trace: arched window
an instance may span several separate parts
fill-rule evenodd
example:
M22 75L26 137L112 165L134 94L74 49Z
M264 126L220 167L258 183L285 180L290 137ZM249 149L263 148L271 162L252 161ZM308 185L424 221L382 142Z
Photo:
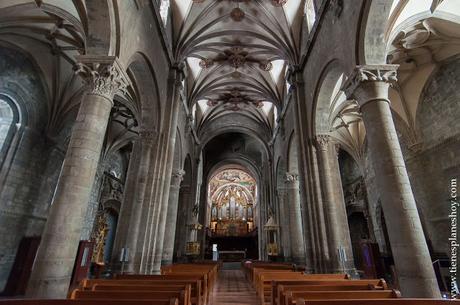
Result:
M305 2L304 13L305 17L307 22L308 32L310 32L315 22L316 18L316 14L315 5L313 0L308 0Z
M19 122L19 113L17 108L14 102L9 98L5 96L0 95L0 160L2 164L16 129L16 126Z
M170 5L170 0L161 0L160 7L160 15L164 25L166 26L167 22L168 22L168 18Z

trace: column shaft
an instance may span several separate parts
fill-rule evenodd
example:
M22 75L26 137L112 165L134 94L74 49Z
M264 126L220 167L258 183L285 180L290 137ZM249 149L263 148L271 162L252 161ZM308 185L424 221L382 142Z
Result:
M287 199L289 207L290 238L291 242L291 254L293 262L297 264L302 264L305 260L305 249L303 233L301 212L300 203L300 196L298 176L297 174L290 173L286 173L286 187Z
M112 267L114 271L120 271L121 265L119 261L122 248L126 247L131 214L133 211L133 204L137 179L137 175L140 164L141 150L141 143L140 139L136 139L133 143L131 154L128 167L126 181L123 194L123 200L118 221L113 251L114 255L112 255Z
M141 153L139 167L137 170L137 179L134 191L133 205L128 228L126 243L126 247L129 252L129 257L128 262L126 265L126 272L131 273L140 273L140 263L142 255L142 250L139 246L139 241L142 241L140 232L141 228L142 216L145 211L143 209L146 198L146 193L148 185L150 164L151 164L151 157L154 134L151 132L141 131Z
M350 272L353 268L353 259L351 255L351 249L352 249L347 217L343 198L337 201L336 193L341 191L336 189L337 185L336 181L337 177L333 176L339 174L334 169L334 164L331 164L332 154L331 150L336 148L332 147L329 135L318 135L317 139L321 181L323 193L324 206L327 220L326 223L327 225L328 239L330 250L330 263L328 267L330 272ZM346 256L346 260L341 263L339 251L343 251Z
M290 235L289 218L289 209L287 197L287 193L285 188L277 188L277 195L279 204L280 216L280 220L279 224L281 229L281 246L283 250L284 259L287 261L291 261L291 243L290 239L291 233Z
M186 172L180 170L173 173L172 182L171 181L169 200L167 211L167 215L165 231L163 246L162 262L160 263L163 265L171 264L173 258L174 244L176 228L178 207L180 195L180 186L183 176Z
M328 263L330 260L330 251L328 241L325 211L324 202L324 196L321 191L321 186L320 181L321 179L319 171L318 157L312 156L312 183L315 190L316 196L316 200L313 205L314 218L316 229L316 251L317 255L315 258L317 267L319 272L324 273L328 272ZM319 153L311 144L313 152L317 155Z

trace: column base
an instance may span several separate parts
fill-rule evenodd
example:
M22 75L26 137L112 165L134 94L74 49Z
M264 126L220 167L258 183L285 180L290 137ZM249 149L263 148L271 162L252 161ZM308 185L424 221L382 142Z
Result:
M71 277L63 277L59 278L47 278L41 279L37 281L33 281L29 282L26 294L27 298L55 299L63 299L67 298Z

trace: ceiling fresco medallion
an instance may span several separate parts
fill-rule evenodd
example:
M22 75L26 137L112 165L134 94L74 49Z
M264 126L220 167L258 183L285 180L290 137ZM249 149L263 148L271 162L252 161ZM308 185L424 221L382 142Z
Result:
M228 61L230 65L236 69L237 69L244 65L246 61L246 56L241 47L232 47L230 50L230 54L228 57Z
M207 102L207 106L212 107L216 106L217 104L218 106L218 102L214 100L208 100Z
M214 63L213 59L203 59L199 62L199 66L203 69L206 69L212 67Z
M244 11L237 7L232 10L230 15L233 20L237 22L240 22L245 16L245 15Z
M273 68L273 64L269 61L265 60L266 61L261 61L259 64L260 69L264 70L262 71L267 71L267 72L271 70Z

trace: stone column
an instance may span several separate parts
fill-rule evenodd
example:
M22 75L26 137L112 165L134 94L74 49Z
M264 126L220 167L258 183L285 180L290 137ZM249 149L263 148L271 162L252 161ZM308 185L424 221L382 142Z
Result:
M350 272L353 268L353 260L350 233L345 205L343 200L337 200L335 194L338 190L334 189L335 181L333 174L334 172L331 163L332 150L335 149L331 144L331 137L328 135L318 135L316 137L318 160L319 158L319 170L323 195L324 209L326 216L326 223L328 236L330 261L328 266L330 272ZM346 257L346 261L340 262L340 255L339 251L343 251Z
M330 136L325 134L316 136L318 157L319 161L319 170L323 194L324 208L326 215L326 220L329 246L330 250L330 262L328 267L330 272L351 272L354 268L351 240L345 206L344 199L338 200L336 194L342 190L337 189L337 176L339 173L334 170L335 168L331 162L332 157L336 155L335 147L332 145ZM345 261L340 261L340 251L345 255Z
M289 79L291 86L289 90L293 92L293 99L294 105L292 105L295 119L296 132L296 138L298 142L298 155L299 180L301 196L301 201L304 223L304 241L306 248L306 253L305 264L307 272L316 272L320 271L320 262L318 261L320 250L318 238L319 229L315 222L315 203L319 201L317 193L314 186L314 179L313 175L314 171L313 156L312 146L309 139L311 138L306 122L309 117L309 111L305 102L308 98L303 77L303 71L291 66Z
M404 297L435 298L441 298L435 274L411 187L392 116L388 94L390 83L396 81L397 65L369 65L357 67L345 86L347 95L354 98L360 105L363 121L366 129L369 152L376 175L376 184L379 189L390 241L401 291Z
M102 148L115 93L119 90L126 87L128 79L115 57L89 56L78 56L78 73L83 77L89 88L81 102L78 114L72 130L70 140L46 224L33 268L27 291L27 296L35 298L65 298L69 287L82 227Z
M160 274L164 236L166 221L167 207L169 200L169 192L174 160L174 152L176 137L177 124L180 102L181 104L181 95L180 93L183 88L182 84L183 72L180 70L175 70L169 81L169 89L168 100L170 100L169 108L166 110L167 116L164 122L166 124L163 126L165 133L164 150L165 152L162 159L161 170L159 180L157 180L158 186L155 196L155 205L152 222L150 224L151 232L147 254L147 265L146 269L148 273Z
M285 188L280 188L280 186L277 190L277 195L279 206L280 215L280 219L279 223L281 231L281 244L283 251L284 258L287 262L291 260L291 240L290 242L291 237L289 223L289 209L287 197L287 193Z
M319 153L315 146L316 142L313 138L309 146L311 150L311 182L315 197L315 200L312 207L314 229L316 242L315 249L316 254L315 261L316 272L325 273L329 272L329 264L331 255L328 242L327 221L325 213L325 205L320 180L320 168L317 155Z
M176 228L180 189L181 183L186 172L182 170L177 171L173 172L171 180L169 200L167 211L166 225L163 246L163 253L161 265L172 264Z
M112 267L114 272L117 272L121 270L120 256L122 248L126 247L129 227L131 215L133 211L133 204L137 179L137 175L140 164L141 154L141 143L140 136L133 141L127 173L125 185L123 193L123 199L118 220L114 245L112 259Z
M186 238L184 238L187 234L187 221L182 221L178 223L176 218L176 223L174 243L174 247L176 251L175 255L178 261L185 261ZM188 211L191 204L191 185L182 185L180 191L180 200L178 210L178 218L184 220L188 219Z
M293 262L297 264L301 264L305 262L305 250L303 233L301 212L300 201L300 194L299 185L298 174L292 173L286 173L285 178L287 201L289 208L290 237L291 249L291 255Z
M142 255L142 249L139 245L139 241L142 240L140 232L141 230L142 216L145 212L143 208L145 206L146 194L149 179L150 167L152 160L151 156L153 143L155 138L155 133L152 131L142 130L140 133L141 151L140 159L136 174L136 183L134 189L134 193L132 205L132 211L130 217L125 247L129 250L128 260L125 271L128 273L140 273L140 263Z

